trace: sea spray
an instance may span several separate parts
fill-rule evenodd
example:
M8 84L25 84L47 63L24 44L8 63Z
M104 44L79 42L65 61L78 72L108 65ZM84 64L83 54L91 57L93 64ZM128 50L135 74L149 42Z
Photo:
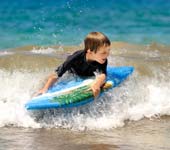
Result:
M11 72L4 70L0 70L0 82L1 80L0 89L0 126L11 126L32 127L37 127L38 124L30 117L28 112L25 110L24 105L27 100L30 99L38 85L33 83L37 82L36 83L40 82L39 78L40 80L41 73L32 73L24 71L23 72L19 71L15 71Z

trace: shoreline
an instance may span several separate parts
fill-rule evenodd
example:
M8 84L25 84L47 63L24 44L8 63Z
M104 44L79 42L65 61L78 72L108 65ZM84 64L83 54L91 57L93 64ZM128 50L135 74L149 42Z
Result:
M53 149L59 148L72 150L87 149L96 149L100 150L105 149L118 149L122 150L127 149L134 150L139 149L137 150L152 149L157 150L166 149L170 148L169 140L170 136L167 131L169 128L170 121L170 117L165 116L158 119L148 120L150 119L143 119L139 121L132 122L128 122L125 126L111 129L107 130L77 131L59 128L40 128L36 129L30 128L8 127L0 127L0 136L1 134L0 143L1 143L0 148L4 148L9 149L15 146L18 150L23 149L28 150L31 148L35 147L38 149L45 150L48 146L48 149ZM13 134L13 138L11 138L11 134Z
M170 45L166 44L165 44L154 42L147 44L143 44L131 43L120 41L111 41L111 48L116 49L120 49L125 48L134 50L135 49L141 50L145 49L149 50L147 49L170 49ZM83 43L81 43L77 45L41 45L43 46L37 45L28 45L16 47L14 48L0 49L0 52L7 51L24 51L22 50L29 51L35 49L46 49L48 48L59 49L61 52L62 50L67 51L71 51L79 49L83 49Z

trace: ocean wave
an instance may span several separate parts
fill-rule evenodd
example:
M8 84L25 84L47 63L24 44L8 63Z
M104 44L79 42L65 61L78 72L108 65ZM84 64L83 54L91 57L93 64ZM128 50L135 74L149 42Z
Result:
M32 111L27 111L24 107L24 105L31 97L42 85L49 71L43 72L34 72L34 73L14 71L13 73L9 72L0 70L0 78L1 82L0 89L0 127L7 126L23 127L40 128L65 128L73 130L107 130L112 128L121 127L126 125L126 121L137 121L146 118L150 119L157 118L164 115L170 115L170 111L169 110L170 106L169 91L169 83L166 82L166 78L162 79L162 81L158 81L160 76L155 78L140 77L137 71L127 80L120 86L110 91L106 92L106 94L94 102L81 107L64 109Z
M94 102L84 106L68 109L62 109L38 111L28 111L24 108L24 104L31 99L32 95L42 86L47 76L54 70L56 66L60 64L75 48L70 47L70 51L63 46L63 51L56 51L56 49L52 49L47 53L32 53L32 50L39 50L31 48L26 50L24 49L12 50L13 54L0 57L0 104L0 127L9 126L39 128L65 128L73 130L106 130L112 128L125 126L127 121L131 122L140 120L144 118L150 118L148 119L158 118L165 115L170 115L170 99L169 90L170 64L168 47L156 44L153 44L149 46L139 45L133 45L128 43L118 42L112 44L111 54L109 57L109 65L118 66L124 66L128 65L136 67L133 75L121 85L108 92L102 97L98 99ZM45 48L41 48L40 51L49 51ZM49 53L54 53L55 55L49 55Z

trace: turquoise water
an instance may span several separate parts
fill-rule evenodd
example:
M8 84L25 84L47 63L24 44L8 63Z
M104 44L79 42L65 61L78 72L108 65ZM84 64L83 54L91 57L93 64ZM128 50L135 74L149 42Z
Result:
M101 0L92 1L88 0L60 0L56 1L52 0L47 1L45 0L6 0L2 0L0 4L0 49L12 48L21 46L32 45L75 45L81 43L88 32L93 31L100 31L105 33L113 41L123 41L133 43L145 44L153 42L168 44L170 37L170 0L107 0L109 1Z

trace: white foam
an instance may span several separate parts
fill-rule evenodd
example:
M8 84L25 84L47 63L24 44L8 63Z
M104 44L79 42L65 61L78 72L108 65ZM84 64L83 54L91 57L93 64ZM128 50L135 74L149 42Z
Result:
M38 125L30 116L28 112L25 110L24 105L26 101L30 99L31 96L33 91L35 91L36 87L34 84L37 80L38 82L39 77L38 73L32 74L33 73L19 72L8 72L4 70L0 70L0 82L1 80L0 89L0 126L6 126L10 125L26 127L37 127Z
M106 130L111 128L120 127L124 126L126 120L131 120L136 121L141 119L145 117L149 118L156 117L163 115L170 115L170 91L169 93L170 86L166 79L166 77L161 74L165 79L161 78L159 81L160 76L151 78L144 77L140 77L135 73L131 77L118 87L106 93L106 95L95 101L82 107L80 107L69 109L62 109L39 111L35 111L31 113L24 108L24 104L30 99L32 94L39 89L43 82L49 72L42 72L44 71L36 72L20 72L22 71L9 72L4 70L0 70L0 82L1 80L0 89L0 127L11 125L19 127L28 127L37 128L42 127L49 128L53 127L58 128L58 127L67 128L74 130Z
M49 48L40 48L38 49L34 47L33 50L31 50L32 53L39 54L47 54L56 53L57 50L57 52L61 51L59 52L64 51L63 47L61 46L60 46L56 49L57 48L53 48L47 47Z
M47 54L54 53L56 50L52 48L41 48L39 49L33 48L32 52L31 50L32 53L41 54Z
M0 51L0 56L9 55L15 54L13 53L15 52L4 51Z

